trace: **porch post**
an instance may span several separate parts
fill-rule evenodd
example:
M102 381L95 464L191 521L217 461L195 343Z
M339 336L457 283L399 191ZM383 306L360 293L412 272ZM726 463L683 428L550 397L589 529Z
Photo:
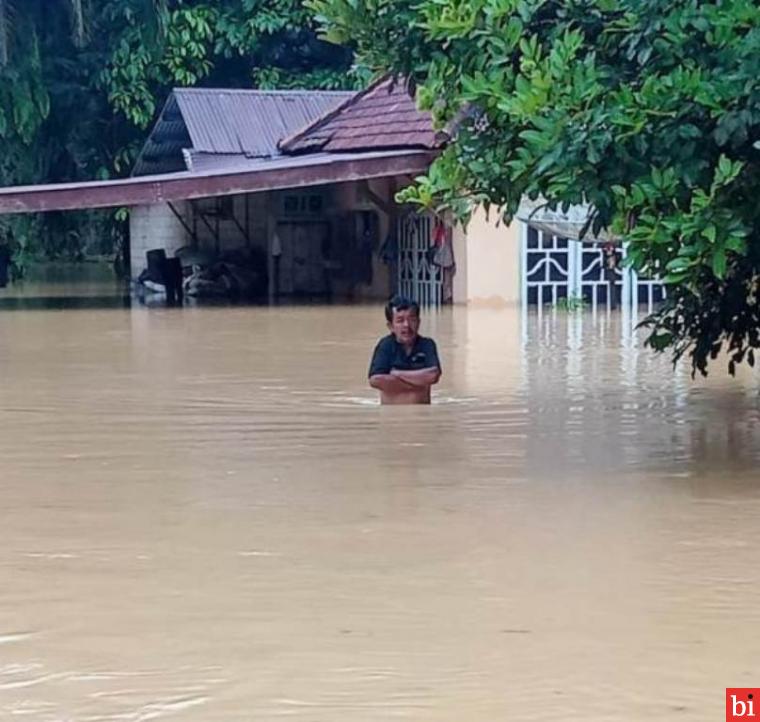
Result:
M527 242L528 234L528 224L523 221L519 221L520 225L520 277L521 299L521 305L523 309L527 309L528 303L528 289L527 266L528 246Z

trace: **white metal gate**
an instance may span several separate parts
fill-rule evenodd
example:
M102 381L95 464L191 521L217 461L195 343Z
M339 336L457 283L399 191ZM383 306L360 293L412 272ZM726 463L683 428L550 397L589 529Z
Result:
M552 235L523 224L522 230L521 253L522 301L523 305L556 306L561 299L582 299L595 311L600 307L610 309L614 307L631 308L646 305L649 313L665 296L665 288L658 280L644 278L622 264L616 269L614 283L610 284L605 275L601 244L587 244ZM625 246L621 253L625 257Z
M398 219L398 291L401 295L413 299L423 306L437 306L442 303L443 287L443 276L442 269L431 261L431 256L435 249L433 236L434 220L432 216L425 214L410 213Z

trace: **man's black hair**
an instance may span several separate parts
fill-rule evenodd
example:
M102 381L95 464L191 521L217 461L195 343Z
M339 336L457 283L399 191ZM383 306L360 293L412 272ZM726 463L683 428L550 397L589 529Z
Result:
M411 310L419 317L420 313L420 308L418 302L402 296L396 295L389 300L385 307L385 316L388 323L391 323L393 319L393 315L395 311Z

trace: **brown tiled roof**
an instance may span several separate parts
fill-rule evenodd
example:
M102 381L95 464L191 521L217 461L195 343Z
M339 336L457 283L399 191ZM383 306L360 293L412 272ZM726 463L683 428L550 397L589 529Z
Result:
M284 153L327 152L344 152L364 150L397 149L436 149L441 147L447 136L434 130L431 116L425 112L419 111L403 80L387 77L378 81L297 133L281 141L279 147Z

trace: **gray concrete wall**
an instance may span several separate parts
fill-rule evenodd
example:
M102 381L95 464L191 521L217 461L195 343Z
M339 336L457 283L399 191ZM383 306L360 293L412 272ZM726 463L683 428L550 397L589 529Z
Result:
M146 267L145 255L147 250L162 248L166 250L167 256L171 257L177 249L189 243L186 232L179 220L175 216L167 204L150 205L133 207L130 211L130 242L131 276L134 281ZM174 207L187 221L189 215L185 202L177 202Z

